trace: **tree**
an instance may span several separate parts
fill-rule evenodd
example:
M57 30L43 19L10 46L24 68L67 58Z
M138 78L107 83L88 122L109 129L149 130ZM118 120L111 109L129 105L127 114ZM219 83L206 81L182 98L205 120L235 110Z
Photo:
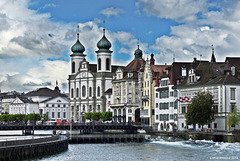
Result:
M112 119L112 112L110 111L106 111L108 112L102 112L101 120L102 119L104 121L111 121Z
M100 112L97 112L93 113L93 120L95 121L99 121L101 119L102 113Z
M198 92L191 103L187 105L187 112L185 116L186 117L186 121L188 125L193 124L195 127L195 124L204 125L211 123L214 119L214 112L212 108L214 102L213 100L213 96L208 92Z
M238 112L237 108L234 108L233 112L229 113L228 116L227 120L228 130L230 130L230 127L232 126L236 127L234 126L238 125L239 121L240 121L240 117L238 113L236 112Z
M88 120L92 121L93 115L93 113L92 112L88 112L86 113L85 113L84 117L87 121Z
M46 113L42 115L43 122L44 121L48 121L48 113L47 115Z

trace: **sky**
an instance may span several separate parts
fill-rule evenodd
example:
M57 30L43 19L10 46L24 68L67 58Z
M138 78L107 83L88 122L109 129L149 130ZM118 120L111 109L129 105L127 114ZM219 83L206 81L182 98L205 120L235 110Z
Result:
M79 25L80 42L85 46L86 59L91 63L96 63L96 57L97 43L102 37L102 31L105 26L106 29L106 37L111 41L113 54L112 57L114 65L126 65L132 60L138 44L143 52L145 59L150 58L149 54L153 53L157 64L171 64L174 57L176 62L191 62L195 56L198 59L210 60L213 45L217 61L225 61L225 57L240 57L240 0L100 0L0 0L0 88L1 92L13 91L26 92L43 87L48 87L53 89L58 81L58 85L62 91L68 92L68 82L67 78L70 73L70 58L72 45L76 42L77 26Z

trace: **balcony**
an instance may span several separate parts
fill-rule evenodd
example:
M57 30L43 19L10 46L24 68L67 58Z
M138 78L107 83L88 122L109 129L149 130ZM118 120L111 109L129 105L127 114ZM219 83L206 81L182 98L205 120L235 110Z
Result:
M147 101L149 98L149 96L145 95L141 97L142 101Z

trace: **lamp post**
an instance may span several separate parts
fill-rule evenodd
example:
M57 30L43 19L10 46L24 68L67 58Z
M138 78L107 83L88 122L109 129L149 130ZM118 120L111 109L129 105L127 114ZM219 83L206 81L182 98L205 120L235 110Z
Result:
M33 136L34 134L34 125L35 115L35 111L33 111Z

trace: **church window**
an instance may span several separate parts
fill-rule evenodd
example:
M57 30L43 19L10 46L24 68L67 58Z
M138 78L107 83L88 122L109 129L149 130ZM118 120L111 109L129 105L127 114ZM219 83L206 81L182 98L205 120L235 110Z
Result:
M110 59L108 57L106 60L106 70L110 70Z
M82 97L85 97L86 95L86 88L83 84L82 89Z
M72 73L75 73L75 62L72 62Z
M97 96L100 97L100 87L98 85L97 92Z
M98 70L101 70L101 59L99 57L98 62Z
M74 96L74 89L72 87L71 92L71 98L75 97Z
M85 110L85 105L83 105L83 113Z
M89 97L92 97L92 87L89 87Z
M77 88L76 91L76 97L79 97L79 88Z

